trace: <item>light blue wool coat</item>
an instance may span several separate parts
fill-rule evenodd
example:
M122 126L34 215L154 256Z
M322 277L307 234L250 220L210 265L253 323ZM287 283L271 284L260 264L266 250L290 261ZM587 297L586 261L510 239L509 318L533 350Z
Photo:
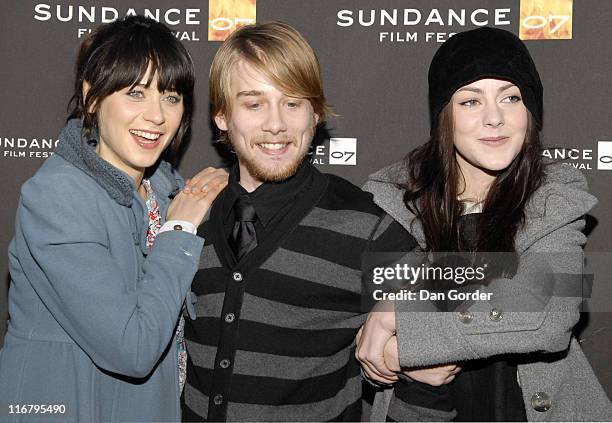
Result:
M165 232L159 235L150 254L145 244L148 221L146 206L129 177L97 156L92 146L81 141L80 121L71 120L62 133L56 154L47 160L35 175L23 185L16 219L15 236L9 247L9 265L12 278L9 291L9 324L4 346L0 352L0 421L16 422L31 421L91 422L96 421L178 421L180 417L176 343L173 336L181 306L196 271L204 239L182 231ZM169 195L179 187L180 179L168 164L162 162L150 179L164 217L170 200ZM65 405L66 414L9 414L9 405Z
M533 195L525 209L526 219L515 240L519 261L518 273L511 279L496 278L486 289L494 294L491 301L475 301L468 309L472 318L466 323L457 312L442 313L414 312L410 301L395 303L398 346L401 366L414 367L459 362L509 353L518 354L518 381L521 388L528 421L612 421L612 406L571 330L579 319L580 297L554 296L538 304L544 297L539 295L546 284L544 274L582 274L582 247L586 241L583 231L585 223L584 216L598 201L589 193L585 177L573 167L563 164L551 164L546 167L544 183ZM404 205L403 192L395 183L406 181L407 171L403 163L397 163L372 174L363 189L374 194L374 201L408 230L422 247L426 246L422 224ZM409 405L392 398L388 389L376 397L372 414L372 420L384 419L387 414L396 421L438 421L452 419L453 414ZM492 309L500 310L504 318L490 319ZM546 407L538 407L538 398L547 398Z

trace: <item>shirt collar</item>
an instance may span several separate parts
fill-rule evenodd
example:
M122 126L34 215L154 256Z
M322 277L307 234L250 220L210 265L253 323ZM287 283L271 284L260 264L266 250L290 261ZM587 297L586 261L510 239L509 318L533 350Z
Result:
M265 182L252 192L248 193L239 183L239 168L237 162L230 170L228 189L227 206L223 212L224 222L230 217L234 203L242 195L249 197L254 207L260 223L265 227L280 210L293 199L300 192L302 187L313 175L313 168L306 158L303 163L295 174L288 179L278 182Z

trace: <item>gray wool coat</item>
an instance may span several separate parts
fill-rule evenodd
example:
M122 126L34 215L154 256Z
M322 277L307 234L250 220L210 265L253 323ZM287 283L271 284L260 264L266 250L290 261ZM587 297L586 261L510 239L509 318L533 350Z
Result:
M587 240L582 231L585 225L584 216L598 201L589 193L585 177L573 167L563 164L547 165L545 181L526 206L526 223L516 236L516 246L519 257L519 269L512 279L496 279L486 288L493 293L490 301L475 301L465 313L450 312L444 313L412 312L410 301L395 302L399 357L403 368L465 361L507 353L524 354L525 361L517 367L528 421L612 421L612 405L598 381L571 330L579 318L580 297L552 296L542 303L541 288L541 274L580 274L582 269L582 247ZM375 202L408 230L423 248L425 241L421 224L403 203L403 192L394 183L405 180L406 171L404 163L397 163L372 174L363 189L373 193ZM454 414L411 406L400 401L388 390L377 396L373 410L373 420L384 419L385 414L397 421L450 420ZM519 311L512 311L509 304L525 306Z
M129 177L100 158L91 146L81 141L80 121L71 120L61 134L58 149L23 186L16 219L15 234L9 248L9 267L12 280L9 291L9 323L4 345L0 352L0 422L125 422L180 421L177 349L173 334L184 299L197 269L204 240L187 232L170 231L159 234L150 252L146 246L148 219L146 206ZM167 163L161 163L150 178L163 217L180 180ZM17 413L14 408L19 405L45 405L45 413Z

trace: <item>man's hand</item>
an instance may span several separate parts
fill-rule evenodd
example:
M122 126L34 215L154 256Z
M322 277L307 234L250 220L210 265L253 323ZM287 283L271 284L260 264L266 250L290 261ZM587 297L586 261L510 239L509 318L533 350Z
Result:
M414 368L400 368L399 357L399 353L397 341L397 336L393 336L386 344L384 350L384 357L387 367L394 372L401 373L409 377L414 380L433 386L441 386L449 383L455 378L457 373L463 368L456 364L448 364L431 366Z
M201 171L191 178L187 180L185 186L182 191L187 194L193 194L197 195L202 194L206 194L210 191L219 187L220 187L219 191L223 189L227 185L228 179L228 173L223 169L209 167Z
M392 302L379 302L373 309L366 321L358 333L356 340L357 344L356 357L361 363L366 376L377 383L392 384L398 380L397 374L401 373L414 380L434 386L439 386L447 384L454 380L461 367L456 364L448 364L408 369L400 367L398 345L395 333L395 315Z
M392 384L398 380L398 376L385 364L384 350L387 343L395 334L395 314L393 302L385 301L379 301L369 314L365 323L358 332L356 339L356 358L360 362L365 373L368 378L379 383L386 384Z

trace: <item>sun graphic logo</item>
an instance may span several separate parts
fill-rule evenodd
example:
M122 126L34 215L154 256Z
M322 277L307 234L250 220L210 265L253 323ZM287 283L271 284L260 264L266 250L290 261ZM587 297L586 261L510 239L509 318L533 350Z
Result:
M566 39L572 39L572 20L573 0L521 0L520 5L520 22L519 37L523 40Z
M223 41L234 31L241 26L254 23L256 22L256 0L209 0L208 41Z

